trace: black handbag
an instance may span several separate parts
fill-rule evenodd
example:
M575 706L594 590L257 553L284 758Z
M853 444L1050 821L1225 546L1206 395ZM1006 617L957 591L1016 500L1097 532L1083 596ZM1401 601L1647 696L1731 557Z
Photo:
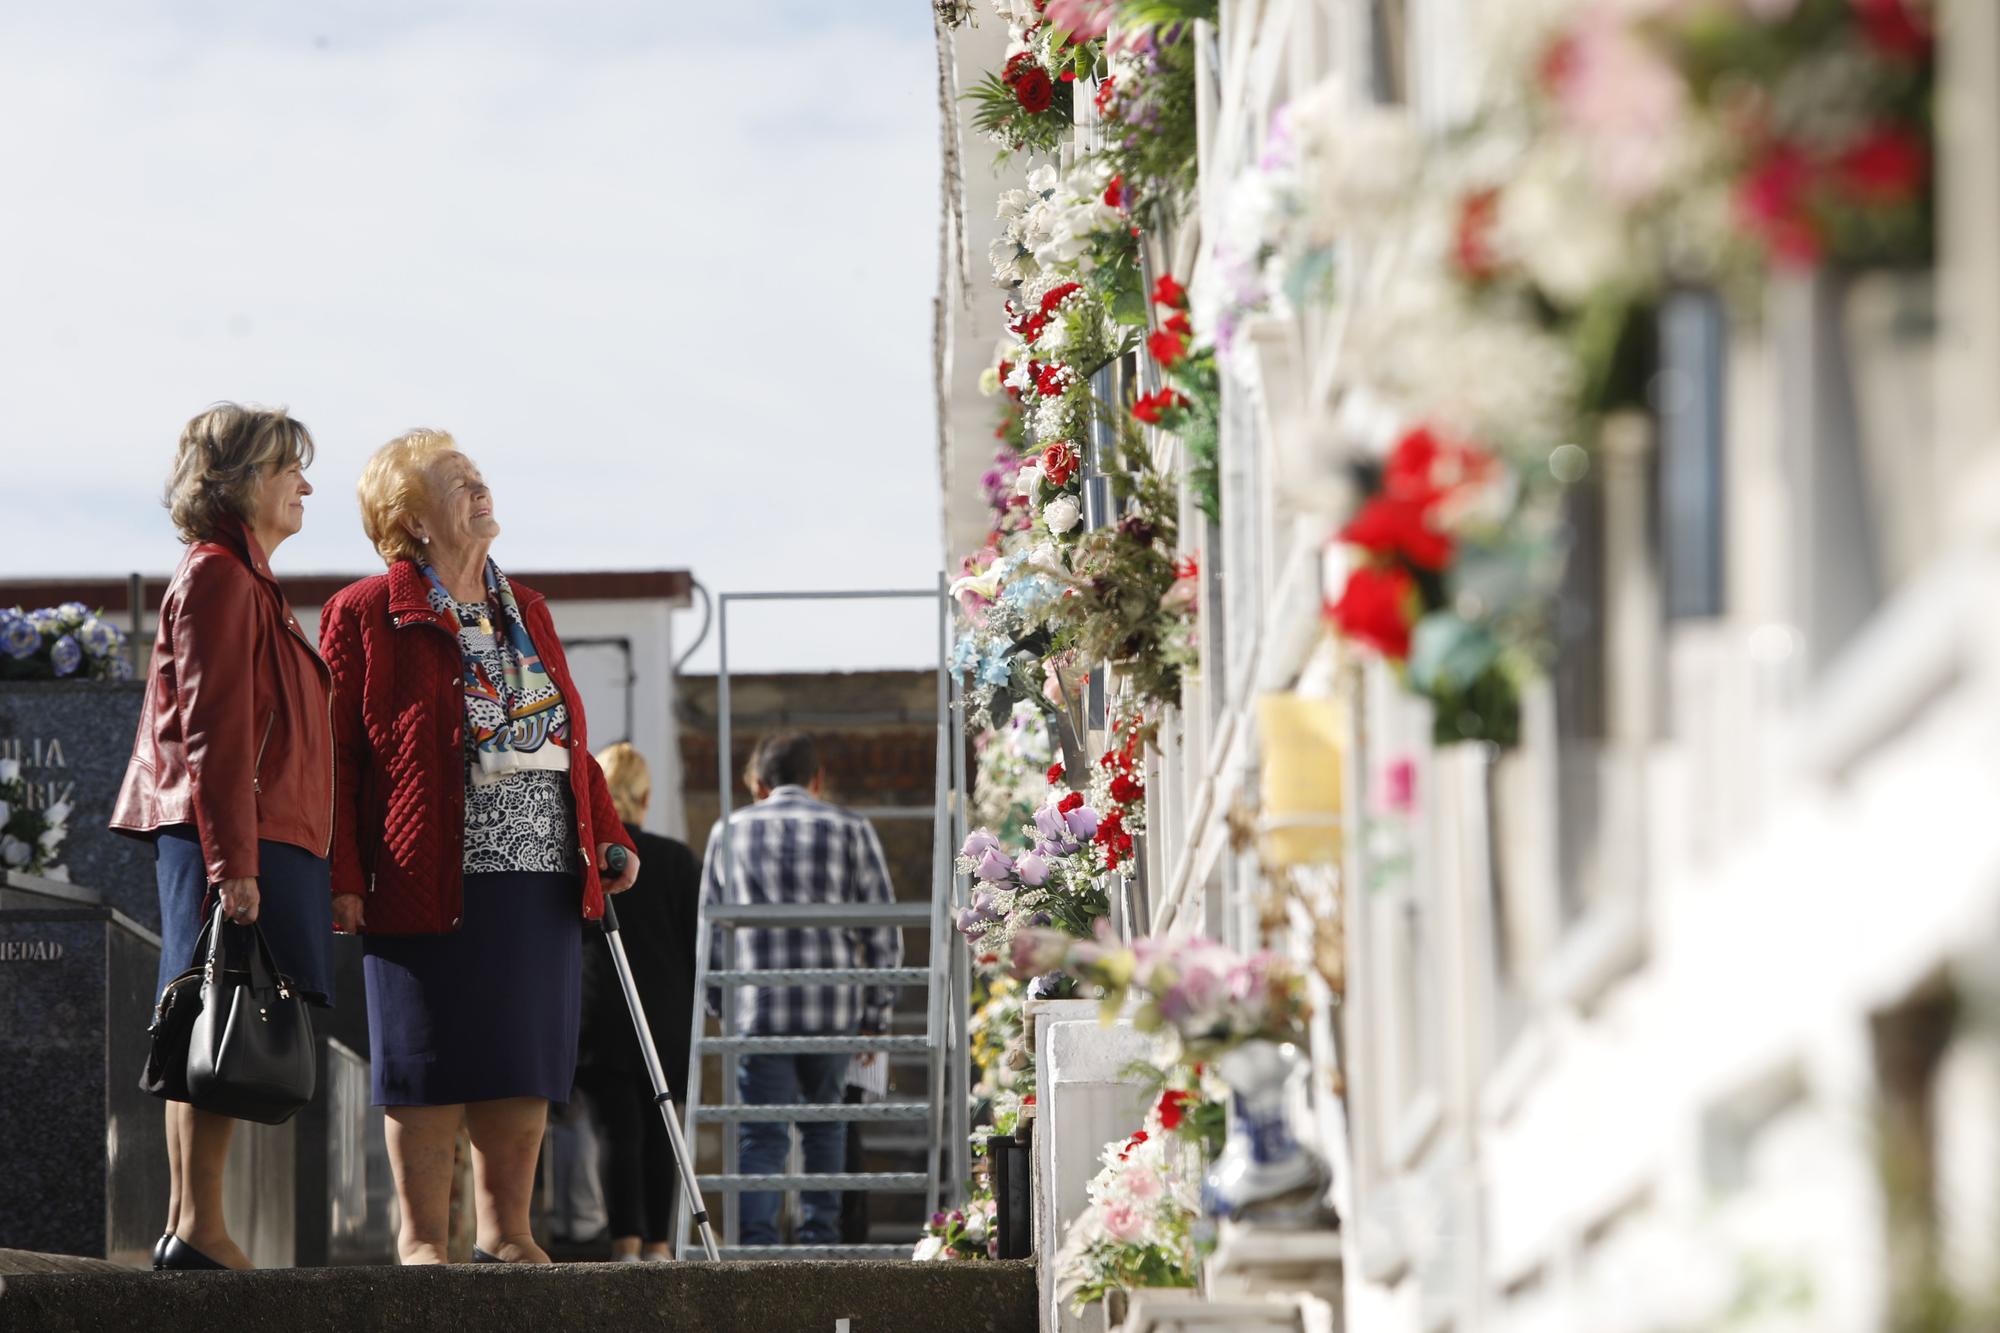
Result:
M192 1025L185 1071L189 1100L200 1109L268 1124L284 1123L311 1100L316 1089L317 1055L309 1006L292 981L279 973L261 927L226 923L219 903L209 924L206 954L201 971L201 1005Z
M157 1002L149 1029L148 1055L138 1084L142 1091L165 1100L181 1102L191 1101L187 1084L187 1062L194 1025L202 1004L201 986L213 925L213 919L205 923L192 952L190 965L170 981Z

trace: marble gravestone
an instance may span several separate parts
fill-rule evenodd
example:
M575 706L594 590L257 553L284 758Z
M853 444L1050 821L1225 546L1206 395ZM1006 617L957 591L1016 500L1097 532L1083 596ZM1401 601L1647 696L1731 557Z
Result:
M83 681L0 681L0 757L20 760L32 802L41 806L67 800L71 807L61 861L73 882L96 890L103 902L152 932L160 925L152 846L110 831L108 821L131 754L142 702L144 684Z
M0 889L0 1075L0 1247L135 1261L149 1251L166 1211L165 1139L160 1103L138 1090L158 955L158 938L108 907L78 904L10 888Z

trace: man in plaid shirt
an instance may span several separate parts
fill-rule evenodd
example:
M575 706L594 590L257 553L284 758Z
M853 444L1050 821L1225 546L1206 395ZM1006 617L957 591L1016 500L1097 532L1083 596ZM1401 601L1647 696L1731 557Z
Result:
M822 800L824 772L813 741L801 732L767 735L754 750L745 777L757 804L731 815L728 834L734 864L725 866L721 821L710 832L703 871L703 904L889 903L894 897L879 838L866 819ZM711 927L710 969L884 968L902 965L901 931L895 927ZM894 990L885 985L735 987L735 1033L742 1036L886 1034ZM753 1054L739 1058L738 1093L743 1104L840 1104L850 1055L840 1054ZM739 1170L746 1175L782 1173L791 1147L788 1122L742 1123L739 1133ZM806 1173L831 1173L845 1170L845 1122L823 1121L798 1124ZM804 1191L798 1244L833 1244L839 1239L840 1195L831 1191ZM759 1192L740 1196L739 1235L743 1245L776 1245L779 1193ZM711 988L708 1006L719 1013L720 995Z

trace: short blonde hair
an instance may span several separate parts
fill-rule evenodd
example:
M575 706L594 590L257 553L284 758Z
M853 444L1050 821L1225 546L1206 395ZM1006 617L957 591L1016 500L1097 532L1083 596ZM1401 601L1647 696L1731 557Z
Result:
M377 449L366 464L357 487L364 532L386 564L392 565L400 559L422 560L422 545L410 531L407 521L430 500L425 468L437 454L457 449L455 438L446 431L418 427L403 434Z
M649 768L642 755L630 743L618 742L604 749L597 757L604 774L611 799L621 821L633 824L640 822L650 801L652 790Z
M251 502L260 478L267 472L311 464L316 450L308 429L281 408L262 408L226 402L216 404L188 421L181 434L163 500L184 544L213 539L226 517L249 520Z

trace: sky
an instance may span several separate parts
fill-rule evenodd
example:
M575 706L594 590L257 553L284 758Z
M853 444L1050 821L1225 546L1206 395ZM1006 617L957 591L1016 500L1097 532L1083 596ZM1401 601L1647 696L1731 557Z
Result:
M276 555L277 573L371 572L381 566L361 534L352 485L371 449L415 424L451 430L495 487L501 566L516 569L685 568L714 591L931 586L941 564L930 333L937 250L937 83L929 6L917 1L494 0L459 5L383 0L304 4L0 1L0 577L169 571L180 553L158 498L181 424L216 399L287 405L319 443L306 529ZM920 614L851 605L810 616L731 614L731 669L859 668L935 662L935 622ZM688 669L713 669L713 636Z

